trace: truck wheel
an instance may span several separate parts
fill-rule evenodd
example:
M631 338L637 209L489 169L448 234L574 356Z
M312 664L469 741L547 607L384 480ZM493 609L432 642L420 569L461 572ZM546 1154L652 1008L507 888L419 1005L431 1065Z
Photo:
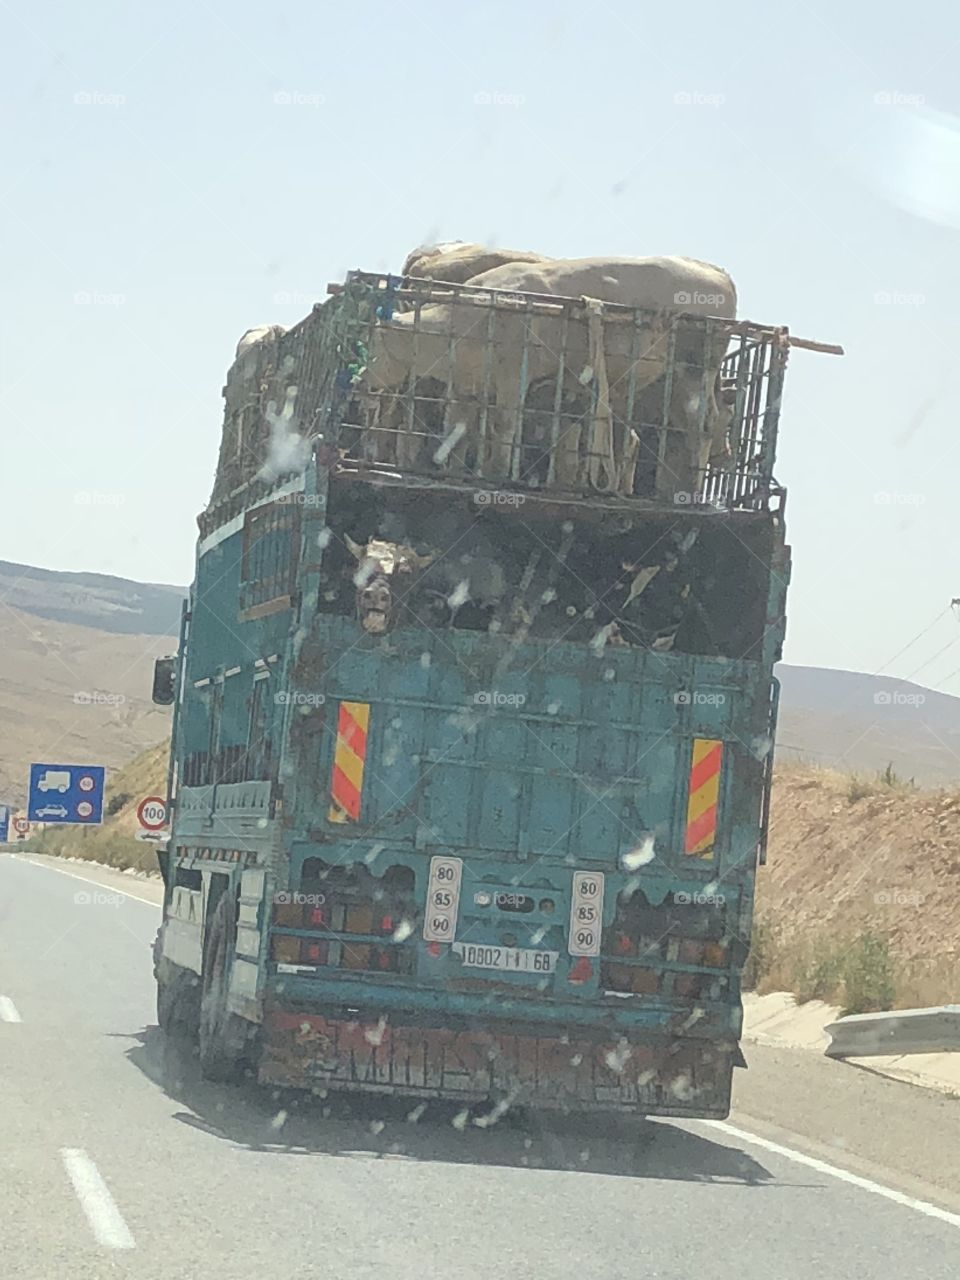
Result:
M157 977L157 1018L160 1029L167 1036L185 1035L195 1038L199 1020L198 1001L199 987L196 975L177 971L175 976L166 978Z
M228 1011L229 959L235 930L234 925L232 896L228 890L222 895L211 920L203 958L201 986L199 1029L199 1057L202 1074L208 1080L226 1083L238 1082L243 1077L245 1053L247 1042L247 1023Z

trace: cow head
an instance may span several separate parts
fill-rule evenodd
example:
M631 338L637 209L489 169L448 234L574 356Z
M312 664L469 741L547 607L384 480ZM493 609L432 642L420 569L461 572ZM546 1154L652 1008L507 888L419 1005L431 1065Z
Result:
M373 539L364 548L347 536L344 543L359 564L353 578L356 589L357 616L362 628L370 634L383 634L396 623L396 595L404 596L413 585L415 575L431 564L436 554L421 556L409 546Z

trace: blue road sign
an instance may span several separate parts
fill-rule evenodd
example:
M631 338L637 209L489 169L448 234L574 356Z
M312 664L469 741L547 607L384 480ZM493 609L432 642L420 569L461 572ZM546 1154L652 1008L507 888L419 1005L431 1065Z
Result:
M0 805L0 843L6 843L9 839L9 828L12 812L9 806L5 805Z
M100 824L102 819L105 773L104 766L31 763L28 802L28 817L31 822L86 824Z

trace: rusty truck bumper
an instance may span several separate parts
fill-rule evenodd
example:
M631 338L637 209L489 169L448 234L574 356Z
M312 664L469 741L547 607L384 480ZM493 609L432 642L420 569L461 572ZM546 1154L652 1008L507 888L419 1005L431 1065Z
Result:
M499 1097L550 1109L616 1111L669 1116L722 1118L728 1115L732 1068L741 1061L737 1045L682 1038L657 1046L608 1033L524 1027L515 1024L449 1028L407 1023L398 1013L360 1020L274 1008L266 1011L263 1024L259 1076L261 1083L317 1090L321 1088L422 1098L476 1101Z

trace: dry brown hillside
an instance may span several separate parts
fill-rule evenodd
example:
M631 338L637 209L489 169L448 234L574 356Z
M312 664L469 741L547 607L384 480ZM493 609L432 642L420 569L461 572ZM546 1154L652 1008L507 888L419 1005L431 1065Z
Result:
M810 767L792 766L777 770L773 792L768 863L758 874L757 917L776 930L786 945L826 946L830 938L850 939L868 933L888 942L898 980L898 1003L958 998L957 962L960 958L960 790L921 790L904 784L894 776L865 778Z
M104 763L110 770L128 761L144 748L169 736L170 712L151 703L153 658L176 647L175 638L151 635L113 634L86 626L39 617L6 607L0 615L0 800L18 805L25 802L29 762Z

